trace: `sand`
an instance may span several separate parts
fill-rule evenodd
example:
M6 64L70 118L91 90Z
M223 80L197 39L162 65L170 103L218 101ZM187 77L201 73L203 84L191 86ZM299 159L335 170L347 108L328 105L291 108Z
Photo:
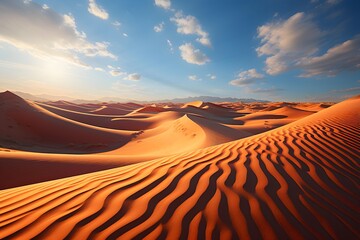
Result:
M28 176L32 173L33 161L37 160L39 174L56 163L60 166L79 164L73 168L83 170L87 164L91 173L85 174L73 172L74 176L50 181L27 185L27 177L24 173L16 173L16 166L9 175L1 176L1 181L18 178L25 180L18 187L0 190L0 238L37 239L245 239L357 239L360 234L359 225L360 115L360 96L332 106L280 103L262 104L213 104L197 102L177 107L152 106L153 112L132 112L113 118L135 122L139 120L143 125L139 124L131 131L114 127L98 126L76 121L45 109L34 103L37 114L55 117L54 124L62 124L74 131L89 129L123 139L134 133L139 135L119 147L95 152L67 153L68 149L56 141L53 145L43 145L49 149L58 149L59 153L43 153L20 149L21 144L5 145L0 156L2 171L14 159L27 161ZM93 118L106 119L107 115L96 115L92 112L81 112L77 114L88 114ZM0 119L8 124L11 120L7 116ZM14 96L6 96L7 106ZM12 128L22 134L21 128ZM137 150L135 146L137 141L141 141ZM5 101L1 99L1 111ZM159 107L167 111L155 111ZM67 156L62 160L56 156ZM108 170L98 171L107 166ZM6 155L15 157L6 159Z

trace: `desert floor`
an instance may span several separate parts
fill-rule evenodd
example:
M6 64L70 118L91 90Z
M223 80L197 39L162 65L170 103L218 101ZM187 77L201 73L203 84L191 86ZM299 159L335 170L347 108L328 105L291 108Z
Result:
M0 94L0 239L359 239L360 232L360 96L336 104L318 103L220 103L194 102L183 104L164 103L158 104L115 103L77 104L65 101L49 102L34 102L25 100L8 91Z

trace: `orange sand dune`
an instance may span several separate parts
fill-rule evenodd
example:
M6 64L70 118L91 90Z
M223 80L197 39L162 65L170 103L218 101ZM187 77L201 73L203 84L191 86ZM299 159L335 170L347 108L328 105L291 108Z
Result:
M85 113L93 111L97 109L97 106L81 105L65 101L52 101L48 102L44 102L48 105L52 106L57 107L68 110L81 112L85 112Z
M143 123L142 119L134 119L138 116L128 116L116 115L115 112L108 112L109 114L102 115L95 112L87 113L73 111L56 107L41 103L38 103L38 105L51 112L62 117L75 121L82 123L100 127L105 128L115 129L122 130L131 130L136 131L146 129L150 124ZM119 121L119 119L124 119L124 122Z
M0 191L0 238L37 239L215 239L357 239L360 234L359 226L360 140L360 96L341 103L292 123L264 133L235 141L203 149L109 170L68 178Z
M107 106L103 106L95 110L94 110L90 112L93 113L101 115L125 115L131 112L131 111L125 109L117 108Z
M46 103L34 103L24 100L9 92L1 93L0 120L3 134L0 138L0 168L5 169L4 174L8 179L0 184L0 189L30 184L127 165L215 145L250 136L275 128L296 120L306 115L296 114L276 115L276 112L269 116L264 112L258 112L247 115L235 112L233 108L211 103L198 102L199 108L186 103L186 108L176 104L166 108L164 104L150 105L146 107L163 109L162 110L142 113L132 109L145 109L141 105L128 103L77 104L61 101ZM60 108L64 105L79 108L96 109L104 108L110 110L110 115L100 115L98 111L87 113ZM117 109L121 107L134 112L129 115L112 115L111 109ZM32 174L23 174L30 165L32 169ZM21 178L17 178L18 175L25 175ZM125 131L115 131L111 129L123 130ZM19 150L32 152L18 152ZM85 154L95 152L99 154Z
M28 150L43 152L97 152L117 148L122 145L131 140L137 132L125 131L119 131L102 128L97 127L73 121L54 114L46 110L31 102L24 100L10 92L0 93L0 132L2 133L0 137L0 145L6 148Z

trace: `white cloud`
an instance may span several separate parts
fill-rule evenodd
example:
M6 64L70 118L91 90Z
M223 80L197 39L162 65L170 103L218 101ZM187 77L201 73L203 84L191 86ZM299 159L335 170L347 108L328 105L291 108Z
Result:
M123 33L124 38L125 37L128 37L128 34L127 33Z
M208 74L207 76L212 80L215 80L217 78L216 75L212 74Z
M45 10L49 9L48 5L44 4L43 3L42 8Z
M197 75L190 75L189 74L188 79L194 81L201 80L200 77L199 79Z
M256 82L258 78L259 79L264 78L264 75L257 72L256 69L253 68L239 73L236 79L233 80L229 82L231 85L238 86L242 86L251 84Z
M115 69L114 70L110 70L109 73L111 75L115 77L120 76L125 74L127 74L119 70Z
M174 51L173 45L171 41L168 39L167 38L167 43L169 47L171 53L175 52Z
M171 5L171 1L169 0L155 0L155 5L159 7L163 8L167 10L170 9Z
M121 24L119 21L115 21L111 23L113 24L111 25L115 26L116 29L119 29L121 25Z
M137 81L141 79L141 75L137 73L131 73L133 74L128 74L127 77L123 78L126 80Z
M71 63L83 66L88 66L80 60L79 55L87 56L91 57L96 56L108 57L116 59L114 55L108 51L109 42L98 42L92 43L88 41L84 32L79 32L76 26L75 18L71 15L60 15L49 8L45 9L40 5L30 1L26 3L21 0L2 0L0 7L0 41L10 44L35 56L45 58L55 58L65 60Z
M342 71L359 69L360 65L359 49L360 45L360 37L358 36L339 45L328 49L326 53L321 56L315 56L319 51L320 40L325 35L312 20L311 18L303 13L297 13L285 21L269 23L258 28L258 36L261 40L261 45L257 50L258 56L267 55L266 62L266 72L271 75L275 75L291 69L299 69L305 72L300 76L309 77L317 75L334 75Z
M155 28L153 28L155 32L162 32L164 28L165 23L163 22L161 22L161 23L155 26L153 27Z
M311 20L311 18L302 13L297 13L284 21L269 23L258 28L258 36L261 40L262 45L257 50L258 56L266 55L270 55L266 60L266 70L268 74L275 75L288 70L289 65L301 55L310 55L314 53L318 50L318 43L322 33L318 28Z
M209 58L198 49L195 49L191 43L188 43L181 45L179 48L181 52L181 57L187 62L192 64L203 65L207 62L211 61L209 59Z
M105 70L104 69L99 67L95 67L94 70L104 72Z
M121 71L121 68L119 67L114 67L110 65L106 66L110 69L109 72L109 74L115 77L125 75L128 73Z
M88 11L95 16L100 18L104 20L108 19L109 15L107 12L107 11L97 4L95 0L89 0L89 2Z
M171 21L175 22L177 26L177 32L183 34L189 35L194 34L198 36L199 36L196 40L202 44L206 46L211 46L211 43L209 38L209 34L203 30L197 19L193 16L189 15L187 16L183 16L182 12L175 13L175 17L171 18Z
M115 77L120 76L124 76L124 78L122 79L126 80L137 81L141 79L141 75L137 73L133 73L129 74L127 72L121 71L121 68L119 67L115 67L110 65L106 66L110 69L109 72L109 74Z
M360 35L357 35L352 39L331 48L324 54L320 56L310 57L306 57L300 60L296 65L296 66L301 68L306 72L300 76L309 77L317 75L326 75L333 76L343 71L347 70L351 71L355 71L360 69Z

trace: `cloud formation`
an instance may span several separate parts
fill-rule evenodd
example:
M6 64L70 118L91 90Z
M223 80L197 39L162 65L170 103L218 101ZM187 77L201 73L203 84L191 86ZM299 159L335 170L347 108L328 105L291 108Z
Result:
M89 0L88 11L95 16L100 18L104 20L107 20L109 17L109 13L108 15L107 11L97 4L95 0Z
M169 47L170 52L173 53L174 51L173 45L171 41L168 39L167 38L167 43Z
M115 77L123 75L126 75L126 72L121 71L121 68L119 67L114 67L110 65L106 66L110 69L109 72L109 74Z
M121 24L119 21L115 21L111 23L113 24L111 25L115 26L116 29L119 29L121 25Z
M159 7L163 8L167 10L170 9L171 5L171 1L169 0L155 0L155 5Z
M188 79L193 81L202 80L200 79L199 79L197 75L190 75L189 74Z
M216 75L212 74L208 74L207 76L212 80L215 80L217 78Z
M302 13L297 13L284 21L268 23L258 28L258 36L261 40L261 46L256 49L259 56L268 55L266 62L266 72L271 75L275 75L283 72L289 69L289 64L297 60L300 56L305 55L305 56L314 54L318 49L318 42L322 34L316 25L312 22L310 17L301 12Z
M300 76L307 77L324 74L329 76L333 76L341 72L346 70L351 71L360 70L360 35L357 35L352 39L331 48L324 54L320 56L312 57L306 57L300 60L296 65L304 70L304 73Z
M195 49L193 45L191 43L188 43L184 44L179 47L181 54L182 59L189 63L193 64L202 65L210 61L208 57L198 49Z
M123 78L126 80L137 81L141 79L141 75L137 73L131 73L133 74L128 74L127 77Z
M172 21L176 24L177 28L177 32L183 34L187 35L191 35L193 34L198 36L197 41L206 46L211 46L211 42L209 38L209 34L203 30L197 19L193 16L189 15L185 16L180 12L177 12L174 17L170 19Z
M88 41L85 33L78 31L74 17L69 14L61 15L49 8L43 8L43 6L31 1L25 2L21 0L2 0L0 7L0 41L10 44L35 56L43 58L52 58L61 59L71 63L83 66L89 66L80 60L80 55L91 57L98 56L107 57L116 59L115 55L108 51L109 42L98 42L92 43Z
M163 22L159 23L159 24L154 26L154 28L153 28L155 32L162 32L164 28L165 23Z
M236 79L233 80L228 83L235 86L243 86L248 85L254 83L259 79L265 78L264 77L264 75L260 73L257 72L256 69L253 68L239 73Z
M313 21L312 18L301 12L294 15L284 21L272 22L264 25L258 28L258 36L261 40L261 46L256 49L259 56L267 56L265 61L266 67L266 72L271 75L276 75L292 69L299 69L304 72L299 76L306 77L310 77L318 75L325 75L332 76L344 71L360 69L360 34L355 37L329 49L322 55L317 55L319 51L320 41L324 34Z

